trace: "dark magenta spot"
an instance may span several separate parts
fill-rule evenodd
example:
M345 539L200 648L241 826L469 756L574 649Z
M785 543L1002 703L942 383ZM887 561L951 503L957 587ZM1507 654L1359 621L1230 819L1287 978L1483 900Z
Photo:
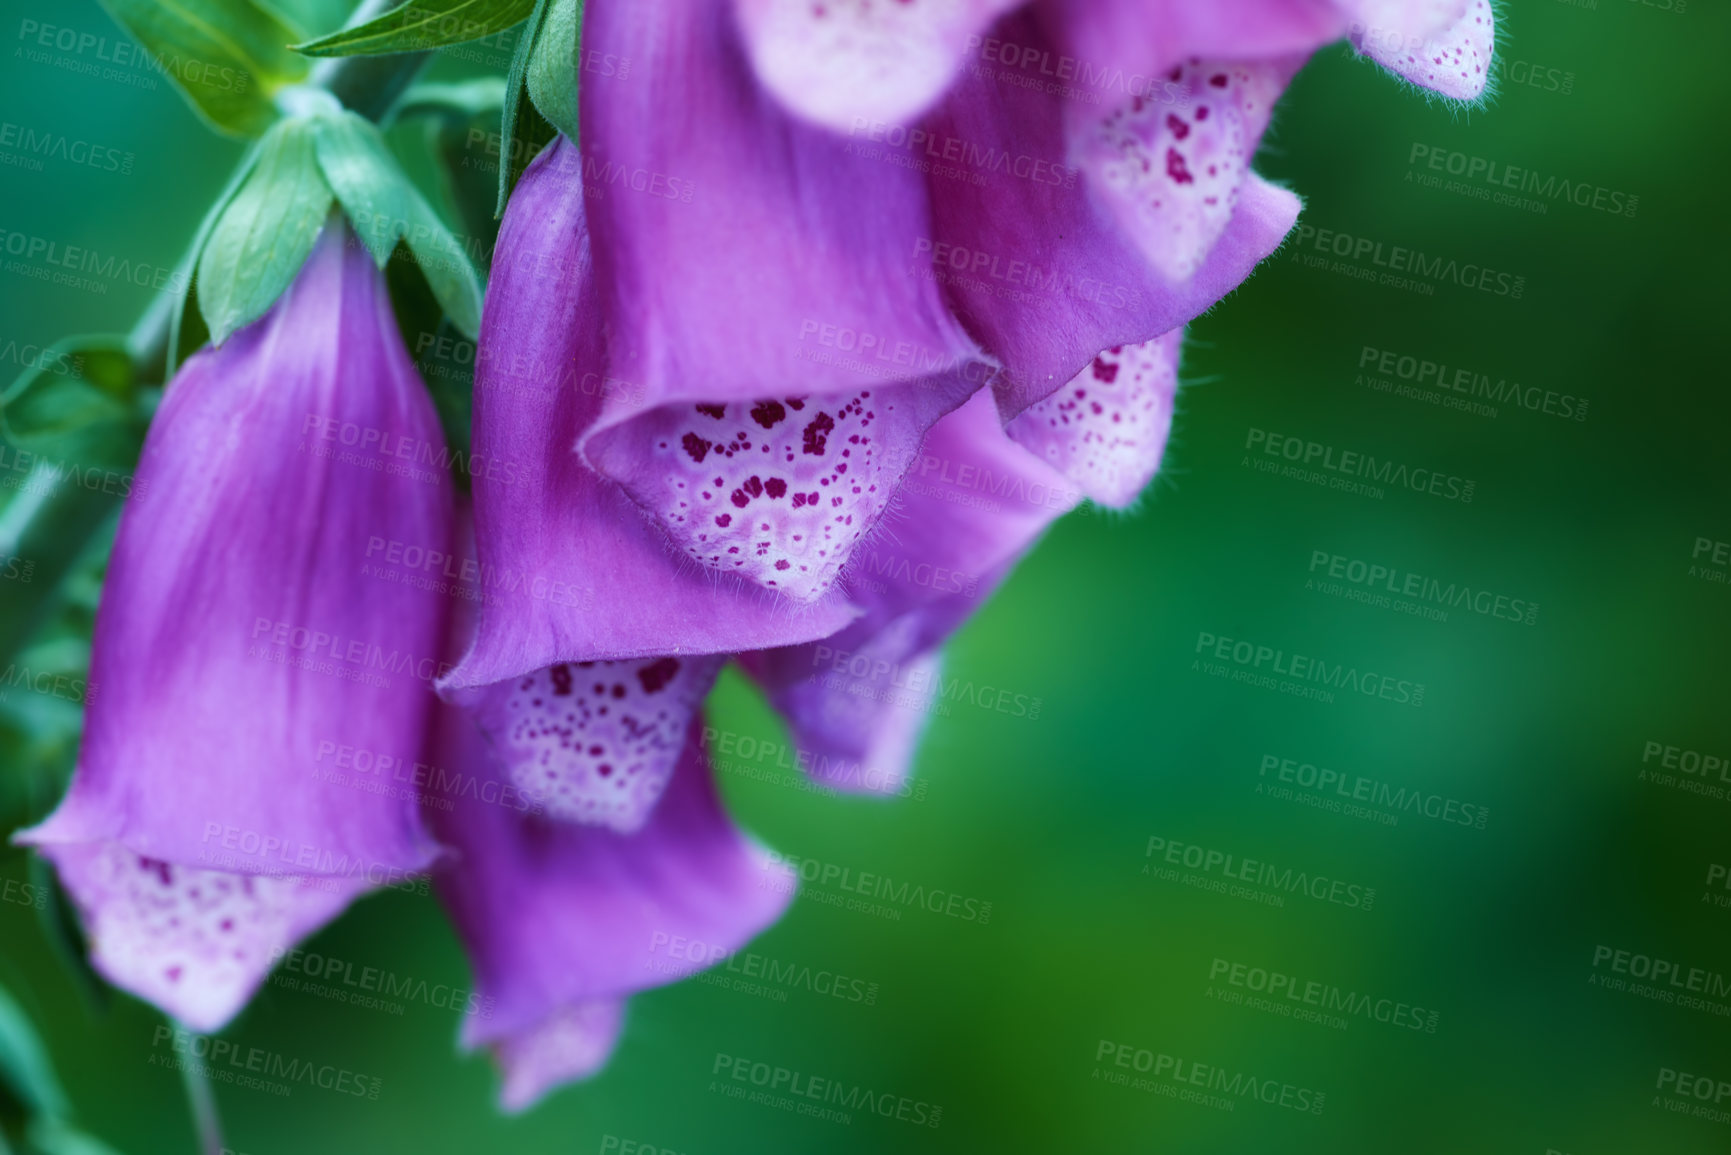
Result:
M558 664L550 668L550 674L556 696L569 696L572 691L572 675L568 666L564 664Z
M1184 140L1190 133L1190 126L1175 114L1168 114L1166 122L1169 129L1177 140Z
M835 428L835 422L828 414L820 411L803 431L803 452L808 455L820 455L824 453L827 445L827 435Z
M678 660L672 657L664 657L639 670L637 675L646 693L656 693L665 687L677 674L680 668Z
M718 420L724 418L725 414L725 404L697 404L696 409L700 413Z
M785 495L787 488L786 482L778 478L772 478L764 483L765 490L771 499L778 499Z
M687 432L682 439L682 446L696 463L702 463L713 444L693 432Z
M1108 362L1100 357L1096 357L1092 364L1093 375L1098 379L1109 384L1114 382L1119 370L1119 364ZM1083 396L1080 390L1077 397Z
M759 403L750 410L751 415L756 422L765 429L771 428L786 417L786 410L780 403L773 400L768 400Z
M1182 184L1194 183L1194 179L1188 169L1182 156L1174 149L1168 149L1166 161L1167 172L1170 178L1176 182Z

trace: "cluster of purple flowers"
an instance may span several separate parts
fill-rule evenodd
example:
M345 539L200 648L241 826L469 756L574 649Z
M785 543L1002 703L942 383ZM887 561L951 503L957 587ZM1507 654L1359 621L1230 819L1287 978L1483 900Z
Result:
M1482 95L1494 39L1486 0L590 0L576 59L581 142L558 137L531 165L510 200L492 265L474 379L472 502L454 491L442 429L399 335L380 273L337 217L271 313L185 364L156 415L115 545L97 627L86 735L74 783L54 815L21 837L51 858L78 904L101 973L198 1030L218 1030L241 1009L279 956L367 890L428 871L465 944L492 1014L465 1020L464 1044L490 1048L504 1069L503 1103L515 1109L606 1062L631 993L679 976L647 965L651 943L677 935L734 950L780 916L793 886L785 867L733 825L721 807L701 740L703 700L730 656L761 686L817 774L894 793L908 772L946 638L978 608L1053 520L1082 501L1128 507L1155 474L1171 423L1183 326L1245 279L1294 226L1300 201L1250 170L1276 99L1311 52L1342 37L1406 80L1459 101Z

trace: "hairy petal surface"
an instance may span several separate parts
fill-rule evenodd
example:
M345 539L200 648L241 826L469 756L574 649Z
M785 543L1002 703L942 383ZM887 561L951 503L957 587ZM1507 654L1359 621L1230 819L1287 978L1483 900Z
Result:
M631 833L640 829L664 790L682 752L690 726L725 659L721 656L667 657L626 661L563 663L485 688L474 714L517 788L539 801L553 818Z
M1125 509L1137 499L1157 471L1171 428L1183 331L1177 330L1150 341L1104 350L1062 389L1024 411L1006 426L1009 436L1063 474L1093 501L1111 508Z
M992 368L950 314L930 278L918 275L932 227L921 177L862 138L841 137L791 117L755 80L726 5L710 0L672 0L662 5L593 5L585 13L585 49L642 63L632 72L657 84L583 77L583 169L602 310L607 320L606 374L630 386L607 396L600 418L579 438L586 461L618 482L699 565L809 602L829 589L851 545L871 525L929 425L985 382ZM750 414L796 401L807 408L767 427ZM793 499L819 492L817 507Z
M90 946L92 964L109 982L148 1001L197 1032L220 1030L245 1005L281 954L334 917L369 886L365 878L316 878L225 873L145 858L116 842L52 845L45 849L79 911Z
M420 753L446 614L439 593L372 576L368 552L389 541L447 554L453 497L445 470L404 463L445 458L438 420L402 345L381 278L363 249L332 225L289 291L265 318L186 363L153 420L117 538L98 615L91 666L92 693L78 771L60 808L21 840L41 846L117 842L141 858L225 872L352 876L425 867L435 851L410 800L356 791L320 775L343 746L411 761Z
M1197 272L1231 222L1254 154L1278 97L1301 61L1297 59L1227 63L1191 57L1167 74L1185 95L1175 103L1135 96L1104 113L1073 106L1070 119L1070 154L1099 201L1155 268L1172 283L1185 282Z
M822 636L840 627L858 613L838 594L804 605L732 575L714 573L683 556L617 484L587 467L575 451L576 440L594 422L605 398L638 395L637 387L608 376L603 350L603 317L585 220L580 154L563 138L534 161L512 196L497 246L477 359L474 406L474 453L489 467L476 470L474 489L476 540L484 594L475 642L440 688L448 692L520 678L562 663L724 653Z
M935 225L934 273L965 325L1005 369L992 384L1006 421L1068 382L1102 349L1140 343L1181 327L1243 281L1280 243L1297 218L1298 198L1247 173L1225 225L1190 277L1176 282L1158 270L1161 259L1182 264L1178 254L1196 249L1218 220L1197 214L1191 227L1163 258L1142 248L1111 207L1115 193L1071 163L1067 125L1082 113L1065 98L965 73L928 120L936 139L962 141L1009 156L1029 157L1025 178L1011 173L982 173L980 181L954 179L935 171L929 175ZM1033 20L1017 13L999 22L1006 40L1050 47ZM1161 236L1157 223L1146 236Z
M982 32L1000 14L1022 0L733 0L750 59L759 81L797 115L842 132L861 120L912 121L941 94Z
M1370 58L1410 82L1455 100L1472 101L1481 98L1487 85L1495 40L1495 18L1488 0L1428 0L1394 12L1385 0L1361 5L1360 21L1354 25L1352 40Z
M471 1016L463 1024L463 1045L491 1048L506 1067L506 1104L520 1107L558 1082L587 1075L598 1068L618 1031L618 1009L631 993L677 980L743 946L779 916L791 898L795 879L767 850L736 829L723 810L697 739L702 725L694 719L666 792L640 831L630 835L537 815L527 808L464 800L448 811L428 810L428 821L451 852L435 869L435 888L453 919L474 968L476 987L491 1014ZM508 781L475 723L454 706L441 717L441 748L446 762L487 780ZM675 936L704 946L671 958L666 945Z

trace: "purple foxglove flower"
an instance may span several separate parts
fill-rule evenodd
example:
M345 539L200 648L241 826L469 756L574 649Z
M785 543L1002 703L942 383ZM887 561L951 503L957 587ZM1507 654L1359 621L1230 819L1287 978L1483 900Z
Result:
M606 323L606 374L634 387L606 398L598 421L579 436L582 454L595 469L620 483L684 554L709 571L736 575L802 602L817 599L833 584L853 547L869 532L929 426L983 384L993 368L945 305L939 286L918 273L933 228L920 173L859 152L849 140L793 118L759 88L725 0L666 0L658 5L599 4L585 10L584 51L633 60L633 74L666 79L654 85L583 76L582 153L600 309Z
M366 571L370 543L395 540L444 549L451 516L451 491L444 469L411 465L426 448L437 462L444 443L435 414L402 344L379 273L342 225L331 224L295 282L265 318L188 361L169 388L150 430L113 552L93 640L91 695L80 761L65 800L44 823L17 836L55 861L91 932L95 964L112 980L205 1030L227 1021L263 977L273 952L332 917L359 891L426 867L436 852L412 801L359 792L327 779L335 751L345 748L412 762L420 754L445 623L439 594L377 579Z
M990 392L984 391L931 428L921 455L873 542L858 553L843 579L850 596L866 610L860 621L821 641L744 655L741 660L788 720L796 743L818 780L842 789L897 790L905 777L921 728L941 693L937 648L988 596L1048 525L1080 501L1081 495L1068 478L1010 439L1003 430Z
M465 1019L461 1041L466 1049L488 1047L504 1070L501 1104L512 1111L524 1109L558 1084L591 1075L604 1063L621 1030L624 1003L630 994L677 980L735 951L778 918L794 892L793 873L735 827L724 812L697 740L701 722L692 720L665 795L641 830L631 835L563 822L504 806L462 803L447 811L428 809L428 821L451 853L435 867L435 885L469 953L485 1013ZM444 759L468 773L504 782L508 772L492 758L489 745L462 710L447 707L439 724Z
M450 693L509 681L565 662L657 658L671 654L721 654L765 644L784 644L832 633L858 614L839 594L805 607L732 575L710 573L682 557L620 487L586 466L574 448L610 396L635 395L639 387L610 378L603 346L604 317L584 214L582 161L576 147L562 138L533 162L511 198L497 245L477 358L474 406L474 454L485 464L474 477L476 547L487 593L473 645L441 687Z

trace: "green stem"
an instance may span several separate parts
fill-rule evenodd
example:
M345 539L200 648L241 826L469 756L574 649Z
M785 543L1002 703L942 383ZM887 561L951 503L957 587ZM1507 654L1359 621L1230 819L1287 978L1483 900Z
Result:
M200 1155L221 1155L225 1149L220 1120L211 1086L202 1069L190 1055L180 1065L180 1071L196 1133Z

